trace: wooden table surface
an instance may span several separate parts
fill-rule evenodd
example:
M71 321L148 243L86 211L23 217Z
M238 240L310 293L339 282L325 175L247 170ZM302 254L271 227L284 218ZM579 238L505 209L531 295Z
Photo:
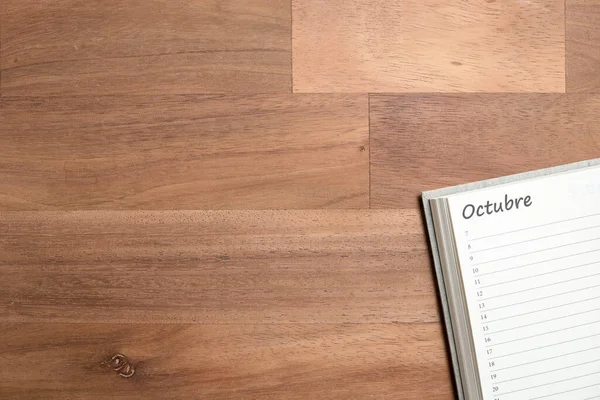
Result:
M54 1L1 0L0 9L0 399L451 399L455 397L428 246L417 196L425 190L600 156L600 0L421 0L158 0Z

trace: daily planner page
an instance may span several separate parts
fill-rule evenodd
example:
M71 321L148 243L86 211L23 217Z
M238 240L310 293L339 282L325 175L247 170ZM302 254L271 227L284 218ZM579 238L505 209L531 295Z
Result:
M485 400L549 400L564 399L583 400L600 399L600 167L590 168L453 195L448 198L481 381Z

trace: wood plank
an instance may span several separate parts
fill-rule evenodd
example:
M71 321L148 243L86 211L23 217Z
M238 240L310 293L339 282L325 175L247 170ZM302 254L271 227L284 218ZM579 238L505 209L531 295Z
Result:
M565 64L564 0L502 1L454 1L428 0L420 1L356 0L344 1L294 0L292 5L293 67L294 92L458 92L462 91L511 92L565 92Z
M596 0L566 0L566 46L567 92L600 92L600 3Z
M185 325L135 324L7 324L0 326L0 351L5 367L0 370L0 393L4 400L23 399L144 399L308 399L397 399L400 393L403 399L451 399L453 394L440 325L435 324L398 324L376 325L366 324ZM123 353L137 369L130 379L121 378L104 363L116 352Z
M77 209L168 209L343 208L368 207L368 95L302 95L280 94L243 96L119 96L11 99L5 98L0 102L0 210Z
M438 321L436 291L420 214L417 210L334 210L310 211L141 211L0 212L0 269L3 283L0 288L0 320L16 322L100 322L125 323L138 321L213 323L377 323Z
M597 112L600 106L600 96L568 94L505 94L372 96L370 100L371 110L371 205L376 208L419 208L419 196L422 191L588 159L600 157L600 118Z
M97 2L62 0L41 3L34 0L2 0L1 55L3 96L98 94L262 93L291 91L291 8L289 0L218 1L196 0L169 1L163 0L112 0Z

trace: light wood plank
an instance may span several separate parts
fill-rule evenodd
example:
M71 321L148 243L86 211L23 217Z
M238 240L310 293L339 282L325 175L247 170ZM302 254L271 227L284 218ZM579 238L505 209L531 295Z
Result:
M329 211L180 211L0 212L0 269L3 283L0 287L0 320L18 322L100 322L123 323L146 321L212 323L343 323L436 322L438 318L434 281L420 214L417 210L333 210Z
M600 92L600 2L596 0L566 0L567 21L566 40L567 86L567 92Z
M431 0L419 1L357 0L345 1L293 0L293 79L295 92L417 92L428 91L447 92L470 91L503 92L565 92L565 64L564 0L502 1L451 1Z
M344 208L368 207L368 95L282 95L228 96L121 96L15 99L3 99L0 104L0 210L77 209L169 209Z
M376 208L419 208L419 196L422 191L600 157L600 96L580 95L538 94L427 95L371 96L371 205Z
M4 400L25 399L61 400L66 398L89 399L178 399L187 398L210 399L398 399L452 399L452 391L441 329L438 324L399 324L377 325L336 324L252 325L62 324L14 324L0 326L0 353L5 367L0 370L0 392ZM104 363L116 352L122 352L137 369L131 379L121 378Z
M239 0L219 1L197 0L170 1L162 0L117 0L101 1L57 0L49 2L30 0L2 0L1 55L3 96L14 96L86 94L243 93L291 92L291 12L289 0Z

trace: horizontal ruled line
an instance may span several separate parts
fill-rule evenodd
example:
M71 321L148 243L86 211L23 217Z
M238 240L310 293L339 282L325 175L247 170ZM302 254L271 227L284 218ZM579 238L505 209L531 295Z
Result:
M600 275L600 272L595 274L587 275L585 276L561 281L539 286L526 289L517 291L484 298L479 299L479 301L484 301L500 297L503 297L524 292L528 292L534 290L557 285L565 283L583 279L592 277Z
M542 336L559 332L584 326L600 323L600 319L595 321L589 322L582 324L559 329L557 330L545 332L539 334L527 336L528 337L523 337L507 341L488 345L485 347L492 347L496 346L510 343L518 341L530 339L536 337Z
M520 351L490 358L489 360L495 360L497 359L506 357L520 354L545 348L552 347L563 344L574 342L580 340L587 339L593 337L600 336L600 332L599 334L595 334L586 336L580 338L572 339L548 345L541 346L530 349Z
M555 306L542 309L524 313L512 315L505 317L487 321L485 321L486 324L493 323L495 322L513 318L525 315L533 314L539 312L545 311L575 304L584 302L592 300L600 299L600 295L592 298L581 300L576 301ZM494 309L488 309L490 310L485 310L487 311L491 311ZM550 297L555 297L554 295Z
M543 323L554 321L561 319L570 317L584 314L596 311L600 311L600 308L590 310L576 313L550 319L542 321L535 322L528 324L515 327L496 331L490 332L486 332L486 334L494 334L513 330L531 326Z
M550 360L570 355L588 351L596 349L600 349L600 346L597 346L593 347L580 350L574 352L566 353L560 355L547 358L534 361L528 362L507 367L500 368L492 370L489 371L491 372L495 372L510 369L532 364L536 363ZM520 354L521 352L517 353L514 354ZM501 356L499 357L503 357L505 356ZM492 360L493 358L489 359ZM553 346L555 345L550 345ZM530 351L532 350L527 350Z
M501 248L519 244L526 243L538 240L554 237L567 234L586 230L590 229L599 228L600 225L596 225L590 227L582 228L550 235L538 237L521 241L506 244L488 248L472 251L469 253L473 254L482 252Z
M586 252L575 253L564 256L553 258L548 259L531 263L524 264L517 266L500 270L483 273L474 275L474 277L478 277L493 274L512 270L533 265L542 264L540 263L550 262L571 257L579 255L591 253L600 251L600 249L593 249L595 250L584 251Z
M598 264L600 263L600 261L594 261L594 262L582 264L577 265L566 268L556 270L537 274L517 279L506 281L501 282L489 285L481 286L477 287L482 289L496 286L504 284L509 283L520 281L541 276L569 270L591 265Z
M487 312L514 306L532 302L535 301L547 299L566 294L568 294L584 290L593 288L600 287L600 284L596 285L590 286L589 287L581 288L565 292L550 295L534 299L532 299L520 302L502 306L489 309L483 309L479 311L482 313Z
M542 336L559 332L567 330L574 329L579 327L586 326L598 323L600 323L600 319L595 321L589 322L582 324L577 325L559 329L557 330L545 332L538 334L520 338L515 339L503 342L497 343L490 345L485 346L487 347L492 347L496 346L510 343L518 341L525 340L536 337Z
M565 222L587 218L595 216L600 215L600 213L596 213L589 215L571 218L538 225L528 227L514 230L501 233L494 234L471 239L468 241L474 241L492 237L496 237L502 235L513 233L536 228L552 225Z
M492 260L476 263L471 264L472 266L476 266L495 262L523 256L532 254L536 254L545 251L561 248L588 242L600 240L600 237L596 237L598 238L588 239L581 241L560 245L534 251L527 252Z
M538 397L532 398L529 400L536 400L544 398L546 398L558 395L572 392L585 389L592 387L600 386L600 384L594 384L589 386L581 387L561 392L558 392ZM592 375L594 374L588 374L590 375L585 375L587 376ZM587 399L593 399L594 397L590 398Z
M564 379L543 384L529 387L511 391L498 394L500 396L509 394L519 392L536 388L547 386L554 384L568 381L581 378L598 374L600 374L600 370L595 372L582 375L578 376ZM562 392L530 399L531 400L543 398L552 396L586 388L586 387L582 388L579 388L568 391ZM600 384L594 384L587 387L599 386Z
M573 365L563 367L543 372L536 373L524 376L521 376L507 380L494 382L494 384L499 384L513 381L528 378L535 376L542 375L567 369L576 367L593 363L600 361L600 359L596 359L594 360L585 362Z

